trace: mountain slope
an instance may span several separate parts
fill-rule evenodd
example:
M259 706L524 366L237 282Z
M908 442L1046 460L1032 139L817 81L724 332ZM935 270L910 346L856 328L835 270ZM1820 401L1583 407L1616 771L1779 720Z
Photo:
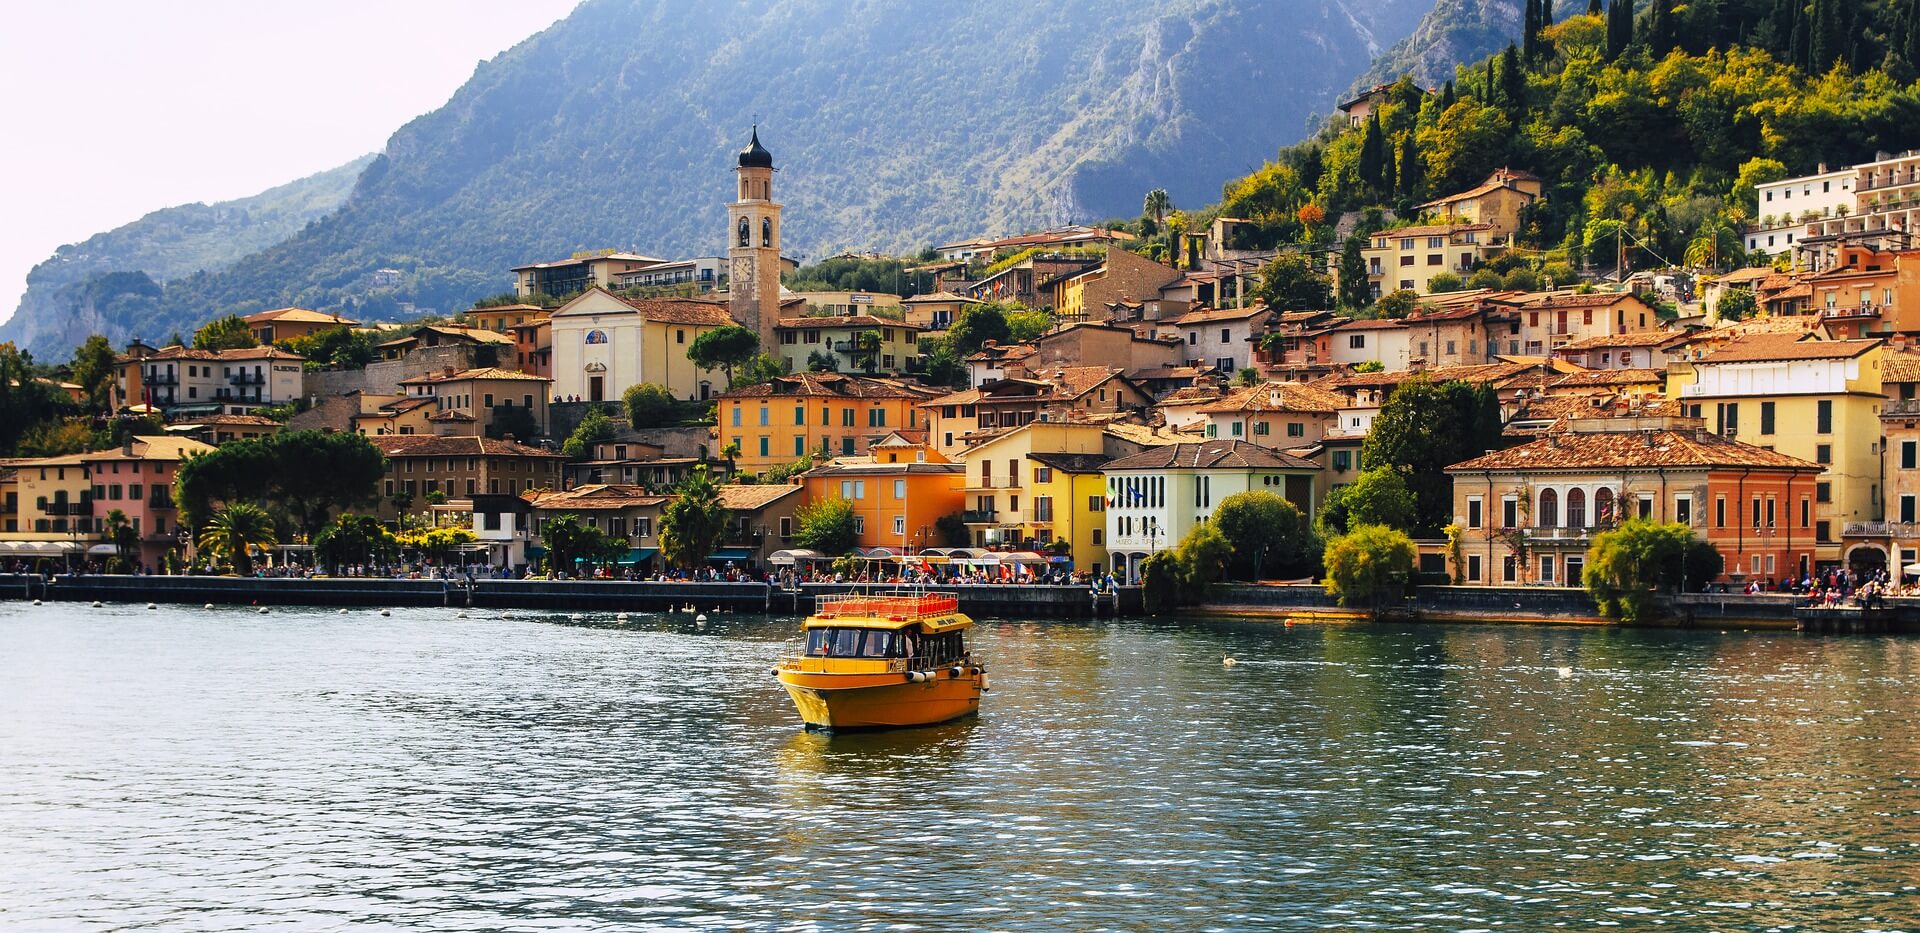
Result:
M1422 87L1436 87L1453 77L1456 65L1477 61L1500 50L1519 37L1523 26L1522 0L1438 0L1412 33L1389 48L1349 87L1350 94L1409 75Z
M290 238L308 223L337 209L351 192L355 181L372 160L371 155L245 198L211 204L197 203L162 209L81 242L64 246L28 272L28 287L13 317L0 326L0 342L11 341L40 355L61 354L94 332L111 333L117 342L135 335L158 341L165 333L133 330L141 315L158 313L160 290L156 284L198 271L224 268L237 259Z
M508 267L589 248L619 245L658 255L711 255L721 250L731 162L756 114L779 166L789 252L813 256L843 248L909 249L947 238L1138 213L1146 189L1166 186L1179 204L1199 204L1218 196L1219 184L1294 141L1380 49L1406 36L1433 0L1075 0L1039 6L1008 0L958 5L802 0L694 5L660 0L591 0L561 22L483 65L446 105L398 130L340 210L231 268L169 282L155 323L186 329L215 313L293 304L342 310L365 319L398 316L404 302L445 311L509 286ZM383 267L403 270L400 286L374 288L370 273ZM128 336L119 321L106 320L111 337Z

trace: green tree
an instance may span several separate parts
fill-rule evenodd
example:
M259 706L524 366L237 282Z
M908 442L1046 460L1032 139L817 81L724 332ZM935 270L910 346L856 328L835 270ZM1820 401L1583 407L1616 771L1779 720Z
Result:
M698 335L689 348L687 357L702 369L721 369L729 386L732 386L736 368L749 364L760 352L759 336L753 331L736 324L720 327Z
M1414 314L1419 308L1419 295L1410 289L1400 289L1382 296L1376 303L1373 310L1376 317L1384 319L1404 319Z
M676 421L677 401L665 387L652 383L638 383L628 388L623 395L623 404L629 425L637 431L668 426ZM611 427L609 423L607 436L599 440L612 438ZM598 413L589 412L588 419ZM586 421L584 417L580 426L585 426Z
M728 387L734 389L770 382L774 378L787 374L782 361L769 354L763 352L758 354L735 374Z
M1220 502L1210 523L1219 529L1231 547L1233 572L1244 579L1260 579L1296 574L1310 569L1316 544L1309 522L1297 507L1280 495L1263 490L1229 495Z
M239 315L230 314L208 322L196 331L193 341L193 348L203 350L219 350L249 348L259 346L250 327Z
M252 571L253 551L267 549L277 542L275 525L265 510L249 502L235 502L213 514L198 537L197 543L202 552L210 558L228 563L236 574L247 577Z
M108 404L109 390L114 374L115 353L106 338L101 335L90 335L76 350L70 368L71 379L87 392L89 407L95 410L105 410Z
M1372 301L1371 286L1363 254L1365 239L1357 235L1348 237L1343 245L1339 266L1339 306L1350 311L1358 311L1368 306Z
M930 384L947 386L951 388L965 388L970 377L966 364L959 354L945 342L941 342L925 356L925 379Z
M660 520L660 551L670 565L690 569L702 566L722 537L731 513L720 500L717 489L704 466L696 466L692 474L682 485L675 500L666 507Z
M1403 587L1410 581L1417 554L1416 546L1405 533L1395 529L1374 525L1357 525L1350 533L1328 540L1323 560L1327 572L1326 589L1347 607L1365 605L1377 613L1380 599L1393 588Z
M1013 343L1024 343L1032 341L1044 335L1054 326L1054 315L1044 310L1021 310L1007 316L1008 332L1008 340Z
M367 564L391 560L395 556L396 538L376 517L344 511L313 538L315 556L330 574L338 574L342 565Z
M539 435L540 429L531 407L520 405L496 405L491 411L491 417L485 432L486 436L493 439L512 439L523 443Z
M1497 398L1491 386L1456 381L1436 384L1422 375L1402 383L1388 398L1362 445L1360 466L1364 472L1384 466L1395 467L1414 496L1416 507L1414 533L1420 537L1434 537L1452 518L1452 482L1443 470L1448 466L1505 446Z
M1379 466L1364 472L1345 488L1343 500L1347 523L1342 529L1363 525L1379 525L1409 532L1414 528L1418 517L1415 499L1399 470L1390 466Z
M1143 205L1143 216L1151 217L1155 222L1156 226L1163 226L1167 215L1173 208L1173 204L1167 191L1163 188L1155 188L1146 193Z
M1261 269L1259 285L1251 293L1271 308L1282 310L1325 310L1332 304L1329 278L1312 257L1302 252L1283 251Z
M562 445L562 454L568 458L576 461L588 459L592 456L595 445L612 440L617 434L613 423L597 405L589 408L575 429Z
M106 536L115 549L115 555L107 564L109 573L128 573L140 561L140 547L139 534L133 529L131 520L122 509L114 508L107 513L103 523Z
M378 496L378 485L386 471L386 459L366 437L352 432L286 431L255 440L235 441L185 461L175 475L176 500L184 521L194 528L210 514L214 503L270 503L285 511L300 531L310 537L318 534L334 511L371 503Z
M795 512L796 526L794 540L800 547L815 550L830 556L837 556L852 550L857 542L855 527L855 513L851 502L838 498L826 498L805 504Z
M1464 286L1464 281L1459 275L1449 271L1443 271L1430 277L1426 288L1430 294L1439 294L1460 291Z
M71 401L55 387L39 380L31 355L10 343L0 343L0 452L10 456L20 451L22 442L31 432L51 426L57 428L62 417L73 408Z
M949 328L946 337L947 345L961 358L978 351L985 342L991 340L1003 344L1009 341L1010 329L1005 308L997 303L985 303L966 307Z
M1633 518L1614 529L1596 535L1587 553L1581 582L1594 598L1603 616L1632 624L1649 619L1656 591L1668 591L1678 588L1694 589L1719 576L1724 569L1721 555L1712 545L1695 537L1690 527L1682 523L1661 524Z
M1756 299L1752 291L1748 289L1729 289L1723 293L1715 306L1715 315L1722 321L1740 321L1752 316L1758 311Z
M374 332L342 325L326 328L307 335L275 342L278 347L300 355L307 360L309 369L360 370L374 360L376 336Z

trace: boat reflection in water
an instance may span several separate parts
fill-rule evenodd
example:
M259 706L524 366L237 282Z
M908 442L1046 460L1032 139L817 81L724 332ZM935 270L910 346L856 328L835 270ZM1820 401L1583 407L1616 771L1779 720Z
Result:
M772 671L788 692L808 728L832 731L862 730L931 725L977 714L982 693L989 688L985 670L972 661L964 637L973 620L958 611L957 598L949 595L829 596L804 623L804 654L783 659Z

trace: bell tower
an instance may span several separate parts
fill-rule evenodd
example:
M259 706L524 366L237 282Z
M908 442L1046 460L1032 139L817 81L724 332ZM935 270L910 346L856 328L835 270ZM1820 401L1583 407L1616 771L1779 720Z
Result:
M772 200L771 187L774 170L772 155L758 141L756 124L750 144L738 153L738 188L736 201L728 207L729 302L731 315L741 325L759 334L763 352L776 353L774 327L779 317L781 266L781 205Z

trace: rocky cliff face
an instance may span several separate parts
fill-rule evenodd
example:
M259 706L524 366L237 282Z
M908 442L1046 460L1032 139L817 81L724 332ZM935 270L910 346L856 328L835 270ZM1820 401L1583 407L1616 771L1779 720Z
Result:
M788 251L807 258L845 249L914 249L949 238L1138 214L1145 190L1166 187L1180 206L1216 200L1220 185L1300 138L1382 48L1409 35L1434 0L1066 0L1048 5L1004 0L962 5L802 0L692 4L667 0L589 0L566 19L481 66L445 106L400 128L337 209L244 256L184 277L129 263L164 282L165 294L139 318L99 321L115 340L189 328L218 313L300 304L378 321L419 309L451 310L509 287L508 267L589 248L622 247L665 257L720 253L732 158L755 119L779 166L776 194L786 205ZM35 334L34 345L71 342L36 298L14 332ZM398 285L371 277L379 269L400 269Z
M1453 77L1456 65L1482 59L1519 39L1524 19L1522 0L1437 0L1410 35L1393 44L1347 89L1352 93L1411 74L1422 87L1436 87ZM1574 10L1561 10L1558 20ZM1562 6L1571 7L1575 4L1566 2Z

